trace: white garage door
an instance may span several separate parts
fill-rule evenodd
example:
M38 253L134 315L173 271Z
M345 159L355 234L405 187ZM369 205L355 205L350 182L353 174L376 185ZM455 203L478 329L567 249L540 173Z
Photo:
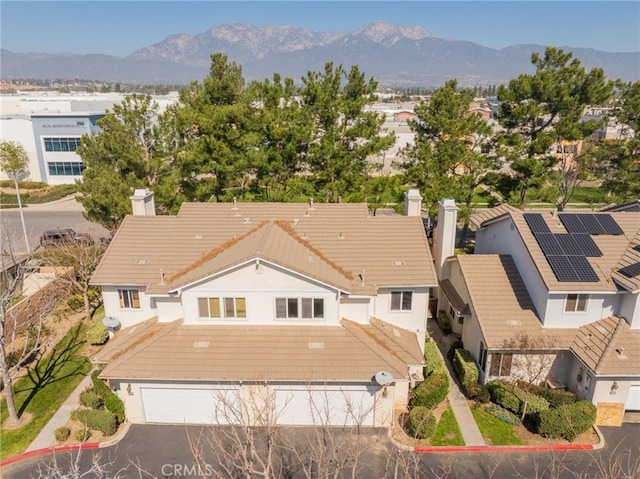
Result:
M640 411L640 383L631 383L629 391L625 405L625 410Z
M237 403L238 395L237 389L222 389L204 388L200 389L184 388L163 388L148 387L140 389L144 406L146 422L159 423L188 424L228 424L233 422L234 410Z
M280 424L301 425L361 425L374 426L374 398L375 388L363 386L354 386L337 388L311 387L280 386L275 388L275 401L277 420Z

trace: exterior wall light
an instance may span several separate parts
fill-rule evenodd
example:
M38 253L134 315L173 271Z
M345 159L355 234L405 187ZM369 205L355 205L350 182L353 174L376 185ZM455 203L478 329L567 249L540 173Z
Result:
M615 380L611 386L610 390L610 394L615 395L618 389L619 389L619 385L618 384Z
M128 395L131 396L133 395L132 387L129 383L126 389Z

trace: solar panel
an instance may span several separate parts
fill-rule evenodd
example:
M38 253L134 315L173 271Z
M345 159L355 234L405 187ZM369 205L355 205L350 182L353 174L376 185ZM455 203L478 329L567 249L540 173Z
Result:
M580 218L583 215L571 214L564 213L558 215L565 228L568 232L573 233L589 233L586 227L582 222Z
M554 236L563 251L564 255L582 255L581 250L578 245L573 239L573 235L569 234L555 234Z
M547 259L557 279L561 282L565 282L578 281L578 277L577 274L569 262L569 257L565 256L548 256Z
M532 232L535 233L541 232L542 233L549 233L550 230L543 217L541 213L526 213L523 215Z
M535 233L534 235L540 246L545 256L554 255L563 255L564 253L563 249L557 241L553 233Z
M596 273L586 258L582 256L568 256L567 258L570 264L573 268L578 278L578 281L587 282L595 282L600 281Z
M605 227L599 222L594 214L584 214L579 216L581 216L581 220L583 224L586 228L588 233L595 235L607 234Z
M630 278L632 278L640 275L640 263L634 263L619 270L620 273Z
M589 257L597 257L602 256L602 253L592 238L591 235L582 233L575 233L571 235L575 242L577 244L582 255Z
M623 231L622 230L612 216L608 214L598 214L594 216L600 224L605 230L606 234L617 235L622 235Z

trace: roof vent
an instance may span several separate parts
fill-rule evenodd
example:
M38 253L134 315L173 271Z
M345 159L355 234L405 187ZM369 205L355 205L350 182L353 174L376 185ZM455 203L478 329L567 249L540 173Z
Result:
M627 357L624 353L624 348L620 347L621 348L616 348L615 350L617 354L620 359L626 359Z
M308 348L311 349L324 349L324 342L309 342L308 344Z
M194 239L199 240L203 238L203 236L199 234L196 234L194 237Z
M521 325L521 321L519 320L508 320L506 321L507 325L512 326L517 326Z
M196 341L193 343L193 347L196 348L205 348L209 347L210 343L209 341Z
M294 226L298 224L299 223L299 219L295 218L297 219L293 219L292 222Z
M315 258L313 256L309 255L308 258L308 262L312 263L315 262Z
M137 265L141 265L148 264L149 261L146 259L139 259L135 261L136 266Z
M341 240L345 238L344 234L341 231L338 235L338 239Z
M393 266L404 266L405 264L405 262L401 260L395 260L393 261L392 262Z
M244 225L245 224L247 224L251 223L251 222L249 217L245 217L243 220Z

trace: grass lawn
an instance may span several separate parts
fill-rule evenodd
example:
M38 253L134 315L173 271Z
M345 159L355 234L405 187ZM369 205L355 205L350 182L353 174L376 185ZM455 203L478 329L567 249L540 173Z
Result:
M438 423L434 434L430 440L431 445L436 446L460 446L465 444L461 434L457 421L450 406L445 410L442 414Z
M14 396L16 408L19 414L29 414L31 418L30 422L21 428L12 430L3 429L0 447L0 460L20 453L31 443L65 400L81 381L91 371L91 364L80 352L85 341L84 334L86 325L80 324L70 329L49 355L38 361L37 365L26 375L14 383ZM0 420L3 425L8 416L5 399L0 404Z
M512 426L500 420L478 407L472 407L471 410L477 424L484 438L489 440L491 445L521 445L525 443L517 434Z

